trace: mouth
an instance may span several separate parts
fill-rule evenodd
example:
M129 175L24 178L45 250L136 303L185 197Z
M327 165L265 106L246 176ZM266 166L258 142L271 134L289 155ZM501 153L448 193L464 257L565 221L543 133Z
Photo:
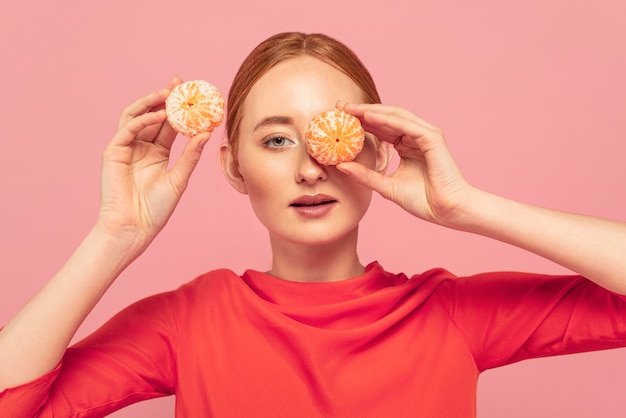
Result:
M326 195L317 194L315 195L307 195L301 196L292 202L291 202L290 206L298 208L305 207L315 207L337 203L337 200L331 197Z

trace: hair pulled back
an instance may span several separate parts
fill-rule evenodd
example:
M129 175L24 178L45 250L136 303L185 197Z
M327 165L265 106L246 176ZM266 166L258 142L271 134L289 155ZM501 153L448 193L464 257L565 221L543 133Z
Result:
M310 56L318 58L340 70L353 80L362 90L365 101L369 103L380 103L380 98L373 79L365 66L352 50L342 43L327 35L321 34L307 34L299 32L287 32L274 35L264 41L254 48L241 65L235 76L228 94L226 132L233 154L237 156L237 146L241 121L243 114L242 106L251 89L258 80L273 67L277 64L288 59L300 56Z

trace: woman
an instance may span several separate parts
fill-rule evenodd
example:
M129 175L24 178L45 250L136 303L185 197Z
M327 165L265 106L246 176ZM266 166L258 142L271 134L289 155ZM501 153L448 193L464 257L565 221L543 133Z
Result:
M122 311L94 334L70 348L66 348L79 325L122 270L138 257L165 225L185 188L209 135L200 134L190 140L171 170L167 171L169 150L176 136L164 119L163 103L178 78L165 89L143 97L123 111L118 130L103 157L101 210L97 223L63 268L0 332L0 410L13 416L100 416L142 399L176 393L176 416L372 416L474 416L477 379L481 371L527 358L626 346L626 287L626 224L537 208L483 192L465 181L447 149L441 131L404 109L381 104L372 79L360 61L345 46L326 36L285 33L267 39L249 55L236 75L228 99L227 142L220 147L223 173L236 190L249 196L254 212L268 230L273 257L270 272L246 271L241 277L228 270L214 270L174 291L150 297ZM550 277L518 273L486 274L461 279L439 268L411 277L387 272L375 261L363 264L357 254L358 227L374 190L419 218L462 231L480 234L527 249L575 271L581 276ZM360 118L367 133L365 148L355 162L323 167L306 153L302 132L312 116L336 106ZM393 151L402 159L395 173L385 174Z

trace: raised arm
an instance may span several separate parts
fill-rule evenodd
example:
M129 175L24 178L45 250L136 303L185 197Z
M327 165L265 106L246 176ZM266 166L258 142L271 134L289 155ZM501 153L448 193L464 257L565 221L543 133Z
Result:
M384 175L367 169L356 163L345 163L338 166L340 170L393 201L417 217L448 227L478 234L517 246L553 261L579 274L616 293L626 295L626 223L546 209L507 199L475 188L464 179L447 147L442 133L438 128L419 118L407 110L399 107L380 105L347 105L340 103L340 107L360 118L366 130L376 135L381 140L394 145L401 159L398 169L393 173Z
M102 296L122 271L143 252L165 225L176 206L200 157L203 146L209 138L209 134L200 134L188 141L178 161L168 170L170 150L176 134L165 120L163 104L172 87L182 81L175 77L167 88L143 97L126 108L121 116L117 132L103 154L101 184L101 204L97 222L63 267L0 331L0 390L27 382L44 374L56 367L77 329Z

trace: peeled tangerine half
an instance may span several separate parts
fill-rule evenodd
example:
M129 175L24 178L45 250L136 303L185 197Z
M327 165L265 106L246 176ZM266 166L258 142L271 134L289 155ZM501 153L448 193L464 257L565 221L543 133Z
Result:
M306 131L305 136L306 145L308 153L321 164L328 165L335 165L340 163L354 160L356 156L360 153L364 145L365 133L358 118L342 110L336 109L322 113L311 120Z
M165 103L167 119L172 127L178 132L188 137L192 137L202 132L211 132L216 127L220 125L224 117L224 100L218 89L210 83L202 80L186 81L178 85L173 88Z

